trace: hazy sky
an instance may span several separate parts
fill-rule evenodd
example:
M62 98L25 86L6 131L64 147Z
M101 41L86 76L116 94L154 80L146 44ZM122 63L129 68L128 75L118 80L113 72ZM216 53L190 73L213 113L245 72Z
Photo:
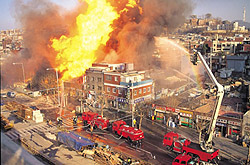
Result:
M205 15L206 13L210 13L215 17L219 17L223 19L221 20L231 20L229 21L238 20L242 20L243 16L243 8L245 5L246 11L246 21L250 23L250 0L191 0L189 1L193 1L194 7L193 14L200 16ZM18 28L18 24L16 23L12 13L14 10L12 6L14 0L0 0L0 14L1 12L0 21L0 30L4 30L9 29ZM70 10L74 6L76 5L78 0L50 0L52 1L63 6L64 7Z

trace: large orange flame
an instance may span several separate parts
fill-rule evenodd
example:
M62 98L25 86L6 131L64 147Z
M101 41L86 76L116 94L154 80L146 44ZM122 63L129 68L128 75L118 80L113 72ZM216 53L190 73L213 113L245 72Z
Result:
M96 59L95 52L101 44L106 44L109 38L109 35L113 30L111 26L114 20L118 18L119 16L112 6L105 0L85 0L88 4L88 8L85 14L80 14L77 18L77 35L69 35L69 37L63 35L58 39L55 38L51 40L52 42L52 46L56 52L58 52L56 59L56 66L60 72L63 72L62 80L67 80L78 77L82 76L84 73L92 64Z

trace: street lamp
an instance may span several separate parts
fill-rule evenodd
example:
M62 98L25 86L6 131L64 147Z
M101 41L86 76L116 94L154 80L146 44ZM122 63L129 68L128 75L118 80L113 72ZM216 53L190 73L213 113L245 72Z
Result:
M58 76L58 72L57 68L49 68L45 69L48 71L49 70L55 70L56 74L57 81L58 95L58 103L60 107L60 102L59 89L59 83Z
M13 63L13 65L18 65L18 64L22 65L23 76L24 82L25 84L25 76L24 67L23 63Z

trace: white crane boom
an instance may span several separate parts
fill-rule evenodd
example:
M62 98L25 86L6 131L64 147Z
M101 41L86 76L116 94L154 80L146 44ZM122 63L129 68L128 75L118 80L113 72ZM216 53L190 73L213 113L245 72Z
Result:
M197 50L194 50L200 59L203 65L204 66L207 73L214 84L216 85L217 89L216 101L213 112L210 124L207 132L205 136L204 141L200 144L202 149L208 151L206 152L210 152L213 151L212 144L212 140L216 124L216 123L218 116L222 101L224 94L224 89L222 85L218 83L218 82L210 69L207 64L205 60L199 51L198 53ZM197 61L197 56L196 59Z

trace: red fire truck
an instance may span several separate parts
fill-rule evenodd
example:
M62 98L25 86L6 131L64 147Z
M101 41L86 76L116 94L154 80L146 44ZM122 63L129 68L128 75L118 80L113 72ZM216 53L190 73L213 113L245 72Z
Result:
M168 132L164 137L163 142L163 146L165 146L168 150L173 151L179 153L185 153L185 154L190 156L197 161L206 162L218 162L219 150L215 148L213 152L207 152L201 149L200 145L196 143L194 143L187 139L186 138L182 138L179 134L172 132ZM182 156L178 158L182 161L185 161L181 159L183 158L184 159L188 158L182 155Z
M113 122L112 127L112 131L116 134L124 137L128 139L128 141L132 144L139 145L137 144L141 145L142 141L143 137L144 139L144 134L142 130L132 127L128 126L125 121L121 120Z
M98 115L98 113L90 112L83 112L82 117L84 125L88 125L87 124L91 126L93 126L93 128L98 128L104 130L102 129L107 129L109 125L109 120L105 118L101 117L103 116Z

